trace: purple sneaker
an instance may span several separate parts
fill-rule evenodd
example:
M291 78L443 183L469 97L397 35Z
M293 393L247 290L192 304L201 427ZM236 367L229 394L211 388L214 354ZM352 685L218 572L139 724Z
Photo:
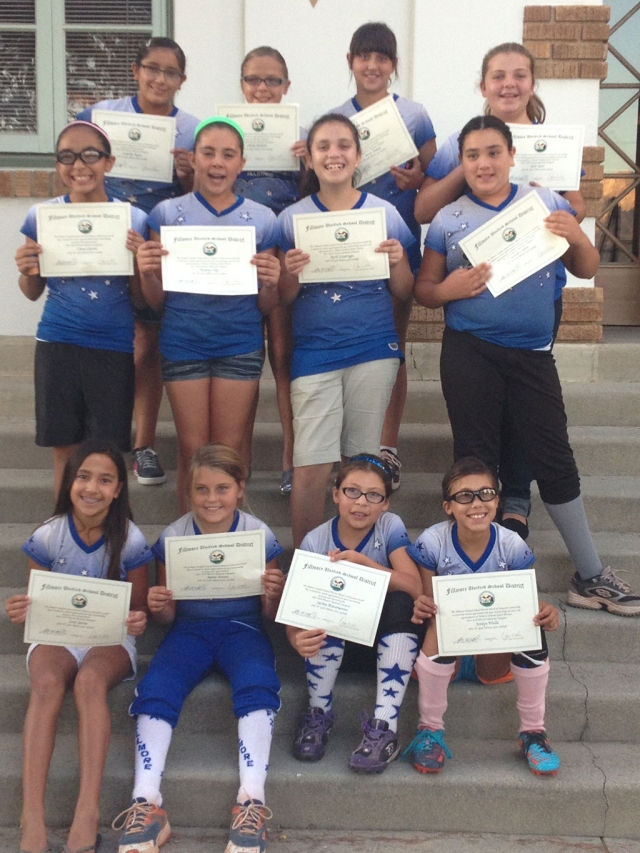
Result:
M400 750L399 741L396 733L390 730L387 721L367 716L363 712L361 725L363 737L359 745L350 756L349 765L353 771L365 773L380 773L384 771L389 763L397 757Z
M293 756L302 761L320 761L324 756L329 733L334 723L334 715L332 710L323 711L323 709L310 707L303 716L299 732L293 744Z

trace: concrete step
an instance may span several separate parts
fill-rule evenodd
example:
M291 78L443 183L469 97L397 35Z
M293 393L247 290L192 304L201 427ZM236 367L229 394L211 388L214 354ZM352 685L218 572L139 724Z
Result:
M547 696L547 726L550 738L561 741L607 742L612 741L640 744L640 716L637 712L640 695L640 666L629 664L602 664L553 661ZM450 686L446 726L448 737L512 739L518 730L514 683L489 687L469 682L457 682ZM237 733L228 682L221 675L211 675L196 688L188 698L181 716L179 729L182 734L219 734L234 739ZM0 733L21 732L28 701L30 685L23 654L2 654L0 658ZM375 673L341 672L336 685L334 707L340 731L357 741L362 710L372 713L375 700ZM282 707L277 717L275 732L293 739L298 731L299 719L308 704L302 659L294 656L278 666L282 686L281 695ZM134 724L128 714L133 688L132 682L123 682L109 693L113 733L131 734ZM417 683L412 680L404 700L398 731L405 746L413 736L418 720ZM71 694L66 696L57 731L71 734L77 730L77 717ZM149 657L140 662L139 677L146 671Z
M454 756L437 778L416 773L408 762L396 762L381 776L363 776L352 773L347 766L348 756L360 740L336 732L321 764L305 765L291 758L289 737L276 735L272 747L266 800L274 812L274 827L344 830L366 829L494 832L496 828L496 803L500 803L500 831L504 833L539 833L542 826L547 834L639 838L640 822L637 806L640 789L640 747L627 744L553 743L563 762L557 778L535 778L519 756L516 740L451 739L449 744ZM226 827L238 786L236 745L230 738L183 734L178 727L170 752L163 784L164 803L175 826ZM58 826L70 823L77 792L77 744L74 735L59 735L49 777L47 796L49 825ZM111 818L128 805L133 773L133 737L117 734L112 737L102 791L102 814ZM16 825L20 812L21 744L18 734L1 735L0 746L4 758L0 772L0 786L6 794L0 800L0 825Z

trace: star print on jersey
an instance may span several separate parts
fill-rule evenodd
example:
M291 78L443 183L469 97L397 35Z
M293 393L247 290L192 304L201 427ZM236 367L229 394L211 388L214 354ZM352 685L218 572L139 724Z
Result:
M130 195L127 199L127 201L133 204L135 204L139 201L138 200L137 196L133 195Z
M443 564L446 565L450 565L452 561L450 557L446 556L443 560Z
M341 295L334 292L334 293L331 297L331 299L333 302L335 304L340 301L341 301Z
M374 549L376 549L377 550L382 548L382 542L378 539L376 539L374 543Z
M455 210L457 211L452 211L452 215L457 218L458 217L462 215L462 210Z
M88 571L86 570L82 570L81 573L82 576L88 576Z
M246 211L239 214L239 217L245 220L246 221L248 221L252 219L251 215L247 212Z
M387 668L382 668L380 671L386 673L386 677L382 679L381 683L392 682L398 682L403 688L405 684L402 676L410 675L410 670L404 670L399 667L398 664L394 664L393 667Z
M465 230L469 227L468 223L465 222L460 224L460 230L464 231Z
M507 566L507 565L506 561L502 560L500 560L498 564L500 570L506 570Z
M96 300L100 297L98 297L98 293L95 291L90 291L89 294L90 299L92 300Z
M66 565L67 561L66 558L59 558L56 562L60 565Z
M106 286L110 286L111 285L111 281L109 279L105 279L104 282L104 283Z

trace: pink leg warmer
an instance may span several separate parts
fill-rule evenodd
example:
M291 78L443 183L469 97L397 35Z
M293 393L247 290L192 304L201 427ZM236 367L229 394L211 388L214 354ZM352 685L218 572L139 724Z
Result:
M455 668L455 663L447 664L442 664L434 662L421 651L415 664L419 682L419 728L426 728L436 731L444 729L443 717L448 705L447 696L448 687Z
M520 731L531 731L544 732L545 703L546 691L549 676L550 666L548 658L542 665L529 669L522 668L511 664L510 669L513 674L517 689L517 699L516 704L520 719Z

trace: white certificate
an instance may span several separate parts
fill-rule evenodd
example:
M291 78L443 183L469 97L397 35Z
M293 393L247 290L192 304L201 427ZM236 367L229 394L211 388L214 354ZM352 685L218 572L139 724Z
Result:
M383 208L368 208L356 210L293 215L295 246L311 256L310 263L304 267L299 276L299 282L306 283L388 279L390 274L388 254L374 251L387 237L385 212Z
M369 646L373 645L390 578L390 573L345 561L333 562L327 557L306 551L296 550L289 571L275 621L305 629L321 628L332 636Z
M126 619L129 615L131 592L131 584L127 582L93 578L34 569L30 573L28 591L30 602L25 623L24 642L61 646L109 646L123 643L127 636Z
M483 261L492 265L491 276L487 283L488 290L496 297L562 256L570 246L566 240L551 233L542 220L551 214L538 193L533 190L525 196L496 215L492 219L459 242L459 246L474 267Z
M509 124L516 152L515 163L510 172L510 180L516 184L526 184L532 181L550 189L565 191L578 190L580 186L584 133L584 126L563 126Z
M112 144L112 152L116 159L113 168L109 174L111 177L154 182L173 183L174 160L171 151L175 146L176 128L176 118L172 117L94 109L92 113L92 121L100 126L107 132Z
M172 590L174 600L221 599L259 595L263 592L262 579L265 569L265 530L175 537L167 537L165 541L165 554L167 587Z
M291 151L291 147L300 139L298 105L288 104L225 104L217 106L217 114L234 120L244 131L244 155L246 159L245 171L300 171L300 161Z
M438 609L436 619L439 654L446 656L526 651L541 649L540 628L534 625L533 620L539 609L535 570L522 570L458 575L446 575L433 578L433 597Z
M362 158L359 168L360 174L359 187L388 172L392 166L400 166L418 156L418 151L391 94L368 108L362 110L349 118L358 127L362 151Z
M161 226L161 242L169 254L162 256L162 277L164 290L213 295L249 295L258 293L257 267L249 262L256 253L256 234L254 226L210 226Z
M127 232L131 226L131 209L129 203L97 203L79 204L39 204L36 209L38 242L43 250L39 257L40 273L43 277L107 276L132 275L134 271L133 253L126 248Z

